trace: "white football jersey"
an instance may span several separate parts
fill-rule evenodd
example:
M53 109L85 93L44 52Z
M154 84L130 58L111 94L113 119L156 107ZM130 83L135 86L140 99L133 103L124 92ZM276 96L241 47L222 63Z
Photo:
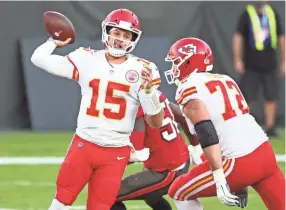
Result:
M253 151L268 139L265 133L255 120L249 113L249 108L240 90L235 81L228 76L220 74L202 73L194 73L179 84L176 94L176 100L182 110L185 103L193 99L198 99L204 102L209 113L218 135L223 156L227 158L236 157L240 157L248 154ZM195 134L194 124L186 117L187 122L191 133Z
M96 51L83 48L79 48L68 55L68 59L75 66L73 79L77 80L81 88L82 98L78 117L76 133L82 138L102 146L118 146L130 145L129 136L133 129L137 111L140 104L140 95L144 94L141 90L141 79L140 75L143 68L143 62L149 63L152 68L153 78L153 85L158 86L160 83L160 76L156 65L132 55L128 55L128 59L123 64L109 64L105 56L105 50Z

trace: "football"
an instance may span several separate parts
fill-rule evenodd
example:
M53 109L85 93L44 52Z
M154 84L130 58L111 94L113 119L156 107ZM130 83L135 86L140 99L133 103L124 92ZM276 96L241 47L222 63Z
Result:
M53 39L57 40L64 41L69 38L71 38L72 39L70 43L68 44L71 44L75 42L76 35L74 26L73 25L71 21L64 15L58 12L52 11L48 11L44 13L44 23L46 31L48 32Z

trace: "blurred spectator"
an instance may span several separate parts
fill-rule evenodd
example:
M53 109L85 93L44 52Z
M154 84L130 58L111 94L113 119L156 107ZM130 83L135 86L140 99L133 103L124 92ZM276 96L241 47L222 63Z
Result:
M238 23L236 31L233 37L233 46L234 66L236 71L242 75L240 83L241 89L250 105L258 99L258 93L262 85L263 94L265 99L264 110L265 127L266 133L270 136L275 136L276 134L275 128L276 108L276 103L279 93L279 75L277 71L276 49L279 45L281 57L280 70L281 75L285 75L285 41L284 30L282 29L280 19L277 13L270 5L265 3L265 1L260 1L255 4L247 6L245 10L240 17Z

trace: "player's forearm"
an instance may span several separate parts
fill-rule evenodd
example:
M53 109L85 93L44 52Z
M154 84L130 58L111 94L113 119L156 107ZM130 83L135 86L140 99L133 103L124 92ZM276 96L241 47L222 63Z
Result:
M170 107L174 115L175 121L179 123L183 129L185 133L188 137L191 135L189 131L189 130L186 120L181 111L178 105L174 104L175 103L170 103Z
M281 59L281 63L285 63L285 35L281 35L279 38L279 44Z
M147 123L153 128L158 129L162 127L162 124L164 116L163 110L160 111L160 112L154 115L147 115L146 118Z
M233 37L233 56L234 62L238 62L238 61L242 60L242 58L243 38L239 33L235 33Z
M190 145L194 146L198 146L200 143L199 139L197 135L193 135L189 133L190 137L188 135Z
M63 77L72 78L74 67L68 60L67 58L62 56L56 55L52 55L52 54L56 47L56 44L52 41L48 41L38 47L34 52L31 58L31 62L36 66L54 75Z
M223 165L222 163L222 159L221 152L219 144L217 144L204 148L203 149L204 153L206 156L208 160L211 167L212 171L214 171L218 169L222 169Z
M148 124L153 128L159 129L162 125L164 115L163 111L159 98L157 91L153 89L151 92L146 93L145 90L140 90L139 95L139 99L142 107L146 116L145 118Z
M194 137L190 132L186 120L181 111L178 105L174 104L175 103L170 103L170 107L174 115L175 121L179 123L188 139L189 143L194 146L199 144L199 142L197 141L195 142L193 141Z
M194 126L202 148L210 164L212 170L214 171L218 169L222 169L223 165L222 164L222 159L221 150L219 144L219 138L215 129L214 125L211 120L202 120L204 121L197 122Z
M199 145L199 141L197 137L191 134L185 118L181 118L183 119L179 119L179 121L178 121L182 128L184 132L187 137L190 144L190 145L194 146Z
M182 128L184 132L187 137L190 144L190 145L194 146L199 145L199 141L198 138L190 133L189 128L185 119L184 117L184 119L180 119L180 121L178 121Z

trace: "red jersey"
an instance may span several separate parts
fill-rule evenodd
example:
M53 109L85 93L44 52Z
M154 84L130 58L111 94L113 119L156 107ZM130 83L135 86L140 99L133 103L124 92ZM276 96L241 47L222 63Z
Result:
M149 168L153 170L158 171L172 170L178 167L184 163L189 160L189 152L187 147L182 136L179 132L177 125L174 119L174 116L170 108L168 99L161 93L159 98L161 103L164 108L164 115L163 126L159 129L152 129L145 120L145 136L144 140L134 139L135 135L131 136L131 141L136 149L143 149L144 146L150 149L150 155L148 160L144 161L145 168ZM144 113L140 106L136 118L144 117Z

